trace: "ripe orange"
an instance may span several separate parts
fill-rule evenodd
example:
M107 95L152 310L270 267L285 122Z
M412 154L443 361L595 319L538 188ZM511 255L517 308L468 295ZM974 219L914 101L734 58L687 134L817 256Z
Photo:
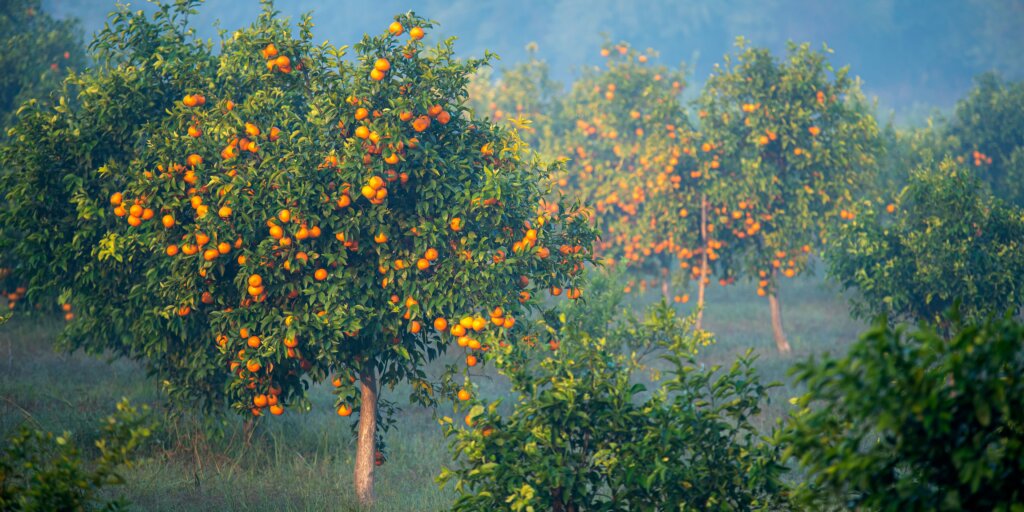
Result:
M390 23L388 30L392 36L397 36L403 34L404 30L401 24L397 21Z
M389 71L391 67L390 62L384 58L380 58L376 60L374 65L374 69L383 73Z
M423 38L425 34L421 27L413 27L409 32L410 38L413 40L419 40Z
M164 227L169 229L175 225L175 221L172 215L164 215L162 218L162 223Z
M259 348L262 343L261 339L257 336L253 335L255 336L250 336L247 340L247 345L251 348Z
M263 394L257 394L253 399L253 404L257 407L261 408L267 406L268 400L267 396Z
M422 270L420 271L425 270L430 267L430 262L425 258L420 258L419 260L418 258L416 265L417 269Z
M349 406L345 405L341 405L337 410L337 413L339 416L346 417L352 414L352 410Z
M262 285L263 281L261 276L257 274L253 274L248 278L247 282L249 286L258 287Z
M435 248L429 248L425 251L424 258L430 261L435 261L438 257L438 252Z
M326 270L322 268L321 269L317 269L314 274L315 279L318 281L323 281L327 278L328 274Z
M275 404L271 405L269 409L272 415L278 416L283 414L284 410L282 406L275 403Z
M435 329L442 332L446 330L448 326L448 323L446 319L442 317L437 317L434 321L433 325Z
M417 118L412 123L414 131L418 132L422 132L429 128L431 122L429 117L424 115Z
M472 355L468 355L466 358L466 362L467 366L472 367L476 365L478 361L476 357Z
M471 394L466 390L465 389L461 389L458 393L458 399L461 401L467 401L471 398Z

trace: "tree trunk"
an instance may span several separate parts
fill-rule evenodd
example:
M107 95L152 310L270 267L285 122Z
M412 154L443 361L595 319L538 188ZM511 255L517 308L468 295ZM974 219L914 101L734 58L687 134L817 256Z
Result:
M668 277L664 277L662 281L661 286L661 291L664 298L667 302L672 302L671 291L669 287Z
M701 218L700 225L702 246L703 246L701 266L698 285L698 295L697 306L698 310L695 325L695 330L701 330L704 309L705 297L705 282L708 271L708 257L707 253L708 249L707 230L707 202L706 198L702 193L701 198Z
M785 336L783 328L781 312L781 307L777 296L775 290L768 292L768 297L771 315L771 320L774 339L779 353L784 354L790 354L791 348Z
M370 363L366 363L360 373L361 402L359 414L356 456L354 471L354 483L357 496L360 503L363 507L371 507L374 501L373 491L376 447L376 431L378 396L377 382L374 366Z

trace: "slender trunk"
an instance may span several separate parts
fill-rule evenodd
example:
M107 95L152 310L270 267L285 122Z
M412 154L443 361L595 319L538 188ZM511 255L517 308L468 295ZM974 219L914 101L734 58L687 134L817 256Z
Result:
M775 289L772 289L768 294L769 303L771 315L771 320L774 339L779 353L783 354L787 354L791 352L791 348L785 336L783 326L781 312L781 306Z
M354 483L357 496L361 506L370 507L374 501L373 491L376 447L376 431L378 396L377 382L374 366L370 363L366 363L360 373L361 404L359 414L356 456L354 471Z
M661 291L664 298L667 302L672 302L671 292L669 286L668 278L666 277L662 279L661 287Z
M695 327L696 330L701 330L705 299L705 282L708 271L708 264L707 215L707 210L708 206L706 198L702 193L701 198L701 218L700 222L701 240L703 248L700 275L699 275L697 309L698 309Z

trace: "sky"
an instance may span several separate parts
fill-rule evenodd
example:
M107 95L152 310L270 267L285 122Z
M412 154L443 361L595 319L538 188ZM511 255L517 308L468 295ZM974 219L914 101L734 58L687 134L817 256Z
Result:
M971 89L973 76L993 70L1012 80L1024 80L1024 0L525 0L503 1L473 0L278 0L275 8L297 21L301 13L312 11L317 41L327 40L338 45L355 43L366 32L384 31L394 15L412 10L441 24L430 37L458 36L456 48L460 56L481 56L486 49L502 57L495 65L496 71L527 58L526 46L532 42L539 46L538 56L548 62L556 79L569 83L583 66L600 65L599 49L605 38L659 51L663 63L672 66L684 64L692 71L691 81L697 88L726 53L732 52L738 35L782 54L788 41L808 42L817 49L826 43L834 52L830 61L837 67L849 65L852 74L861 77L865 94L878 100L881 113L895 113L896 120L919 120L936 109L946 112ZM217 38L216 19L223 29L234 30L253 20L261 9L258 0L206 0L193 24L204 38ZM43 8L56 17L78 17L87 36L101 27L115 0L43 0ZM147 2L130 2L131 7L152 9Z

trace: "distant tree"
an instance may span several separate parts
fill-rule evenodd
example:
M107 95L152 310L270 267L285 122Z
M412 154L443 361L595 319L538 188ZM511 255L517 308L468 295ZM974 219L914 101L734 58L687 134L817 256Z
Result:
M702 194L707 184L706 174L699 171L694 155L698 143L680 99L685 83L685 70L652 63L655 53L637 51L625 43L608 43L601 50L607 66L586 70L565 98L554 148L555 154L567 161L564 172L557 176L557 187L596 209L594 221L602 236L597 250L606 263L639 271L641 286L634 279L624 287L629 291L645 289L646 276L661 284L661 291L667 299L684 302L689 298L683 291L691 279L700 280L699 303L702 307L704 284L708 278L707 256L715 258L713 239L702 235Z
M720 251L733 262L728 267L738 276L759 280L758 294L768 296L774 339L780 352L791 351L783 330L778 290L780 276L793 277L805 269L812 249L822 244L821 232L829 218L851 219L850 205L861 189L869 185L877 164L878 130L874 117L868 112L857 85L846 68L834 70L828 62L826 52L812 51L808 45L790 44L785 59L776 58L767 49L751 48L740 38L736 57L727 56L723 65L717 66L705 85L698 102L702 142L699 155L712 179L711 196L715 236L724 246Z
M864 318L884 314L895 320L939 322L943 313L959 300L961 314L970 319L1017 310L1024 302L1024 211L991 197L971 170L949 158L938 164L926 164L911 173L908 183L891 206L864 204L854 220L837 224L831 232L825 253L830 275L844 288L859 292L851 297L855 314Z
M0 124L5 127L9 125L13 114L21 104L28 100L49 98L51 92L56 90L70 69L81 69L85 59L78 23L75 19L57 20L42 11L40 0L5 0L0 8L0 46L3 50L0 54L0 97Z
M547 63L537 58L537 46L532 42L527 48L530 59L500 71L500 76L495 77L491 66L482 67L474 73L468 86L469 98L468 105L478 118L488 117L496 123L510 122L519 132L521 137L533 146L541 149L550 144L555 123L559 118L559 111L561 107L562 85L551 78Z
M966 98L958 103L948 129L949 135L955 139L952 150L961 162L971 163L979 170L978 174L997 196L1020 206L1024 206L1024 82L1007 82L992 72L977 77L975 87Z

